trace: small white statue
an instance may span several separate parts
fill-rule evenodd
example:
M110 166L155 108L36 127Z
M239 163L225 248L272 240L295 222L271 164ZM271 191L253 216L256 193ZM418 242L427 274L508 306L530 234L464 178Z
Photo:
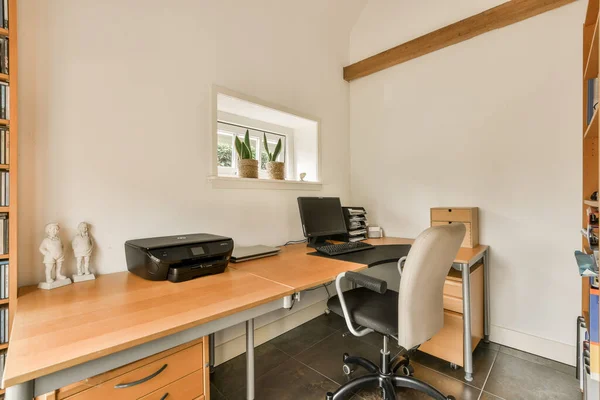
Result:
M87 222L81 222L78 226L78 233L72 241L72 246L77 263L77 274L72 276L75 282L79 282L87 280L95 279L95 276L90 272L89 265L94 244L89 232L89 228Z
M44 255L43 261L45 268L45 273L46 281L39 284L38 287L44 289L51 289L70 284L71 280L62 274L62 268L64 261L64 250L62 242L58 235L60 231L60 226L56 223L51 223L46 225L45 229L46 237L42 242L38 250ZM56 279L52 279L53 272L55 272Z

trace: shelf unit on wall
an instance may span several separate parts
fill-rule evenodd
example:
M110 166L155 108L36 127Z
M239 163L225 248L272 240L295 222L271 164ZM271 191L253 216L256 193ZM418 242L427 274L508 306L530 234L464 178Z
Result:
M589 0L586 18L583 28L583 144L583 181L582 229L587 229L588 223L587 207L598 207L598 201L590 200L591 194L600 188L599 176L600 171L599 156L599 138L600 126L598 122L598 108L594 111L590 122L589 91L589 80L598 78L599 68L599 31L598 20L599 0ZM589 302L590 286L589 279L584 278L582 286L582 314L589 326ZM582 244L583 250L587 253L592 253L588 240L584 236Z
M595 223L591 224L588 209L597 214L599 204L598 200L591 200L591 194L600 190L599 135L600 129L598 97L598 83L600 59L599 0L589 0L585 21L583 27L583 61L582 65L583 107L583 121L582 194L582 231L588 232L593 231L595 235L600 236ZM592 384L582 384L585 393L597 390L598 384L598 344L593 332L597 332L598 324L598 315L590 315L590 308L593 312L596 307L590 305L597 302L597 289L592 288L591 278L582 277L581 315L585 321L585 330L590 337L589 340L591 364L587 367L583 350L585 338L579 338L578 347L578 364L583 366L579 372L584 371L579 377ZM590 254L595 250L588 237L584 236L582 242L582 248L585 253ZM590 368L590 379L584 369ZM578 330L580 324L578 319Z

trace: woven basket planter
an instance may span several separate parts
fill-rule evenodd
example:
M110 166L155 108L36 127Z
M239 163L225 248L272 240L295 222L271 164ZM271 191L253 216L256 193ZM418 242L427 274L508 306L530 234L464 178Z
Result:
M285 178L285 172L284 163L282 162L267 162L267 170L269 178L270 179L280 180L284 180Z
M258 178L258 160L252 159L240 159L238 163L238 176L241 178Z

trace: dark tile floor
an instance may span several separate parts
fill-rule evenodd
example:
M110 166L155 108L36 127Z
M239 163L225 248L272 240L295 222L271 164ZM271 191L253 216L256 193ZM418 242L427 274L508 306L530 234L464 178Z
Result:
M333 391L348 379L342 372L342 356L344 352L369 358L378 364L381 338L378 334L371 334L361 338L343 334L347 332L343 319L333 314L320 316L256 348L255 352L256 400L324 400L326 391ZM481 342L474 353L475 372L473 381L468 383L463 380L463 369L451 370L449 363L419 351L412 360L416 377L434 386L444 393L462 400L580 400L581 396L573 367L493 343L487 344ZM245 354L217 366L211 378L211 400L245 400ZM350 400L369 400L382 399L377 390L363 390L354 395ZM426 399L427 397L409 389L397 389L398 399ZM365 373L359 369L351 377L356 377Z

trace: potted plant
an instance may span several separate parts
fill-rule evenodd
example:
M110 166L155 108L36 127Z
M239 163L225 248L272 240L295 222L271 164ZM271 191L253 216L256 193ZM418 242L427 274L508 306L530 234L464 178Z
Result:
M284 180L285 171L284 166L284 162L280 162L276 161L282 149L282 144L281 137L278 141L272 153L270 151L267 143L266 134L262 134L264 135L263 140L264 147L268 157L268 161L266 165L269 178L279 180Z
M250 143L249 132L247 129L245 135L243 142L236 135L235 139L235 143L236 151L238 155L238 176L242 178L258 178L258 160L254 159L253 157Z

